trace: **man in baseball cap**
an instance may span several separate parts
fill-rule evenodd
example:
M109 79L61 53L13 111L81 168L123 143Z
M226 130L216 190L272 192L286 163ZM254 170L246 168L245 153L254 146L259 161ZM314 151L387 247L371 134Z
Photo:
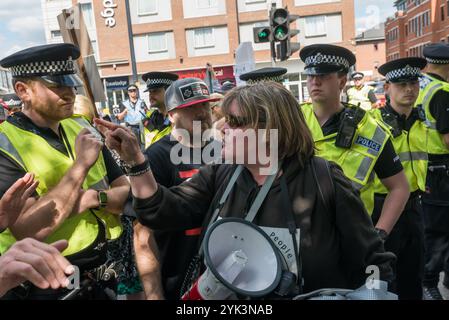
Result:
M145 151L145 155L148 160L156 181L161 185L167 188L178 185L189 179L198 172L199 168L207 162L204 157L197 158L213 140L202 139L198 135L206 130L211 129L212 123L210 103L221 99L211 97L209 89L205 82L196 78L187 78L175 81L165 92L165 104L172 130L170 135L165 136L153 144ZM138 236L139 245L135 247L138 267L146 292L154 292L155 279L151 277L152 266L148 263L149 259L138 259L144 256L139 252L145 248L150 234L154 235L160 254L159 261L161 268L162 283L166 299L173 300L179 299L181 287L189 263L196 252L197 244L200 233L200 224L194 229L182 231L166 231L154 230L150 233L147 228L139 225ZM200 122L200 130L196 129L195 120ZM191 137L185 137L187 132ZM213 157L208 151L207 155ZM177 158L172 158L173 153ZM157 261L155 258L150 261Z

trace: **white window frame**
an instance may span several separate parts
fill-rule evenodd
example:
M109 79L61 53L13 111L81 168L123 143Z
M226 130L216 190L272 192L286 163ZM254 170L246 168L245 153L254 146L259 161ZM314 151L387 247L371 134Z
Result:
M159 11L158 2L158 0L154 0L156 4L156 7L155 11L151 12L141 12L140 5L140 1L143 1L141 0L137 0L137 10L138 16L144 16L153 15L157 15ZM148 0L144 0L146 1Z
M157 33L153 33L147 34L147 45L148 53L152 54L157 53L168 52L168 45L167 32L155 32ZM150 36L153 35L162 35L164 36L165 44L165 48L156 50L152 50L150 47Z
M211 48L215 47L216 40L215 35L215 31L213 27L203 27L205 28L201 28L193 29L194 47L196 49ZM196 30L203 30L206 29L210 29L212 32L211 39L212 37L212 44L198 45L197 46L196 39Z
M219 0L208 0L210 4L210 1L214 1L217 3L214 6L202 7L199 5L199 1L201 0L195 0L196 8L199 9L204 9L217 8L218 6L218 4Z
M327 36L328 32L327 31L327 15L315 15L313 16L307 16L304 18L305 32L305 38L312 38L323 37ZM320 34L310 35L307 34L307 18L311 18L313 17L324 17L324 26L325 28L324 33Z

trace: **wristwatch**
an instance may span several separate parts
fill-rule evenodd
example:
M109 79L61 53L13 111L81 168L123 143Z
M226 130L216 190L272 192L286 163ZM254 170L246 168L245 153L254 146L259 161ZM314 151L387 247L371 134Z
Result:
M98 198L99 204L98 209L105 208L107 206L108 202L108 198L107 193L103 190L99 190L98 193Z

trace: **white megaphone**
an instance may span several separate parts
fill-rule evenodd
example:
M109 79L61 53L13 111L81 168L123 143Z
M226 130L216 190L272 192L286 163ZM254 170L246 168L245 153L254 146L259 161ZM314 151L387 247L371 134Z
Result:
M281 279L282 265L278 250L263 230L257 226L243 219L231 218L223 218L210 226L204 238L203 247L205 259L206 270L189 290L183 295L182 300L224 300L230 298L236 294L256 298L266 296L276 289Z

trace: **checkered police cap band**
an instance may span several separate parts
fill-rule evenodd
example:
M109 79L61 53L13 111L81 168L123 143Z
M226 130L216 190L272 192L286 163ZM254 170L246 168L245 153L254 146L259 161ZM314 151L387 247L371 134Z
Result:
M164 85L170 86L173 82L172 80L168 79L148 79L146 82L147 86Z
M404 67L404 68L392 70L385 75L386 80L388 81L397 79L406 78L419 77L421 74L421 69L418 67L412 67L408 65Z
M283 80L283 76L272 76L270 77L266 77L254 79L250 79L245 82L248 84L254 84L262 82L271 81L278 82L282 82Z
M348 69L350 68L350 64L348 60L343 57L339 56L331 55L326 55L319 53L315 54L317 55L310 56L305 59L305 62L306 66L322 65L323 64L341 65Z
M430 58L426 57L427 62L431 64L449 64L449 60L439 59Z
M75 64L70 56L68 60L60 61L46 61L32 62L25 64L15 66L11 67L11 73L13 77L28 76L58 75L71 74L76 74Z

